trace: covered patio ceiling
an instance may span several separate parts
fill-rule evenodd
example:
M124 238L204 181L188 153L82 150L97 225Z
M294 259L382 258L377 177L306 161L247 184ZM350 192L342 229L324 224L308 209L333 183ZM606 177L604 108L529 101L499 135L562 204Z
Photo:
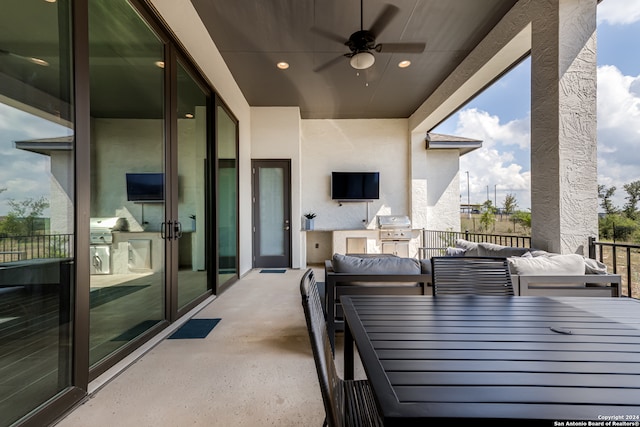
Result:
M515 4L517 0L349 0L285 0L252 2L232 0L191 0L242 92L251 106L299 106L303 119L370 118L406 118L412 115L478 45ZM381 44L380 52L372 50L376 62L369 68L360 71L352 68L346 54L352 52L344 43L355 31L373 29L376 34L375 44ZM392 43L425 44L422 52L398 53ZM280 60L289 63L289 69L279 70L276 65ZM409 67L401 68L397 65L404 60L412 61Z

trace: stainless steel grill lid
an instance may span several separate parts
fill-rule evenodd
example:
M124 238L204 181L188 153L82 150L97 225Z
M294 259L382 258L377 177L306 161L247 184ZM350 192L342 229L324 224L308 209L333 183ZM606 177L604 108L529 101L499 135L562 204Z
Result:
M411 229L411 222L408 216L404 215L377 215L378 228L383 229Z
M125 218L115 217L97 217L90 219L90 242L93 244L108 243L112 243L112 237L111 233L114 231L128 231L128 223Z

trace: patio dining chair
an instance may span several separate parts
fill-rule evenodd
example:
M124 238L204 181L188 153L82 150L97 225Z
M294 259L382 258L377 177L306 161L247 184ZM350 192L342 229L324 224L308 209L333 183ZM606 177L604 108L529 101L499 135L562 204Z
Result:
M507 258L501 257L440 256L431 258L432 270L432 283L433 295L455 294L496 295L513 296L514 292Z
M326 415L323 426L331 427L354 426L384 426L378 414L373 395L368 380L344 380L338 375L328 334L327 326L315 277L312 269L308 269L301 279L300 288L305 316L321 390Z

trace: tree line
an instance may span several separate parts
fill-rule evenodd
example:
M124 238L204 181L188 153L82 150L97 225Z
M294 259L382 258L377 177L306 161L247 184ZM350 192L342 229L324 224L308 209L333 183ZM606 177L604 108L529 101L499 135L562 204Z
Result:
M516 224L520 225L523 229L524 234L528 233L531 227L531 212L517 210L518 202L514 194L508 193L505 198L500 212L508 217L513 222L515 231ZM494 206L492 201L489 199L482 204L480 211L480 216L479 220L481 232L488 232L493 229L496 222L496 217L499 211L498 207Z
M46 198L42 197L36 199L29 198L22 200L9 199L7 203L11 209L6 216L0 218L0 237L25 236L33 235L38 231L42 231L44 227L43 222L41 217L44 211L49 207L49 203ZM6 192L6 188L0 188L0 193Z
M640 243L640 213L638 210L638 204L640 201L640 179L623 185L623 189L626 193L625 202L622 207L615 206L612 199L617 189L615 186L607 187L604 185L598 185L598 196L600 200L600 205L604 212L599 218L599 238L605 240L619 240L636 243Z

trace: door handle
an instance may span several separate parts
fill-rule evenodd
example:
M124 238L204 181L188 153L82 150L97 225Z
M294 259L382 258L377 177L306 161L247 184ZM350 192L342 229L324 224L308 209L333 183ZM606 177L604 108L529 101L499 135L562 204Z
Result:
M180 221L175 221L174 224L174 229L173 227L174 233L175 233L173 238L177 240L177 239L181 238L183 234L182 231L182 225Z
M171 226L172 222L173 221L169 221L167 222L162 222L160 226L160 236L162 239L166 239L171 240L172 238L172 232L173 230Z

